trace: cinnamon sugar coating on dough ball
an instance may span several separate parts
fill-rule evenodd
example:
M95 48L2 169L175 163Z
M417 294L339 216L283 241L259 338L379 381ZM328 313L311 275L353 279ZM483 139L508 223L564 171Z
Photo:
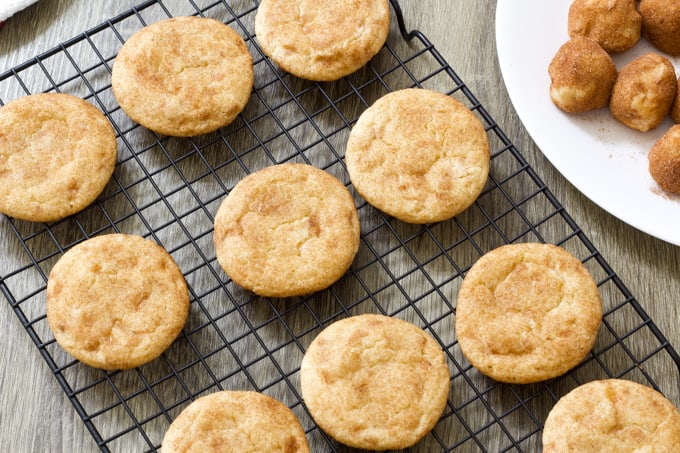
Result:
M635 59L620 70L612 91L610 102L610 109L614 118L630 128L644 132L651 130L659 126L670 112L675 96L677 88L677 83L674 66L669 59L661 55L653 53L648 53Z
M613 53L619 53L630 49L637 43L641 35L642 22L640 14L637 9L637 0L574 0L570 7L568 15L568 32L570 37L583 36L589 37L597 41L606 52Z
M649 165L649 171L652 177L663 190L671 193L680 194L680 125L675 125L668 130L652 147L648 155Z
M548 70L551 80L550 95L553 102L557 107L566 112L583 112L600 108L607 106L617 74L617 69L609 54L596 42L589 38L577 36L564 44L559 49L550 64Z
M642 0L640 3L640 11L642 18L642 33L645 38L661 51L673 56L680 56L680 3L676 0Z
M677 80L676 89L676 97L675 97L671 107L670 116L673 122L677 124L680 123L680 96L677 96L677 93L680 92L680 76Z

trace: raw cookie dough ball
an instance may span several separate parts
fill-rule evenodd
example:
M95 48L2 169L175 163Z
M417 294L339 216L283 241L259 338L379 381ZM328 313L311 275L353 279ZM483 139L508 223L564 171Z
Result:
M610 102L610 109L614 118L630 128L644 132L651 130L659 126L670 112L675 96L677 88L677 83L674 66L668 58L654 53L648 53L635 59L620 70L612 91Z
M680 55L680 3L676 0L642 0L640 3L640 11L642 18L642 33L644 37L660 50L670 55L676 56Z
M680 194L680 125L675 125L668 130L653 146L650 151L648 156L649 164L649 171L652 177L663 190L672 193Z
M589 38L578 36L568 41L560 47L550 64L548 70L551 80L550 95L553 102L557 107L566 112L583 112L600 108L607 106L617 74L617 69L610 55L596 42Z
M574 0L570 7L568 17L568 32L570 37L583 36L589 37L597 41L605 51L612 53L619 53L631 49L638 41L641 34L641 18L635 0L611 0L607 1L595 0Z

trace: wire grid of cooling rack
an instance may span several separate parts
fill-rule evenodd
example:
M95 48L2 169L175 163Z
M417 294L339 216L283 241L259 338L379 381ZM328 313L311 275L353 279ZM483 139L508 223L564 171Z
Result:
M660 374L678 374L680 358L628 290L473 94L421 32L406 32L397 1L392 1L394 22L388 44L365 68L337 82L320 84L303 81L283 73L262 56L252 33L257 1L174 2L148 1L0 76L0 104L30 93L57 91L79 95L104 111L118 133L119 157L114 176L103 194L89 209L62 221L42 225L5 218L1 230L17 238L24 254L8 257L0 273L0 289L102 451L156 451L170 422L196 397L221 389L249 389L269 394L291 407L305 428L312 451L349 451L318 429L304 407L299 388L299 364L306 347L323 327L336 320L361 313L381 313L409 320L432 334L446 352L451 373L451 391L447 407L435 429L410 451L539 451L541 426L550 408L559 397L577 385L596 378L621 377L657 387ZM355 195L361 221L362 239L357 257L347 275L327 290L305 297L277 300L256 297L233 284L217 265L212 243L212 219L223 197L246 174L276 163L291 161L310 163L340 178L353 192L343 164L344 145L351 127L365 108L388 91L417 86L445 92L466 104L486 126L493 151L490 182L474 205L453 220L430 225L410 225L388 218ZM534 385L518 386L499 384L479 374L464 359L456 341L454 327L456 293L466 271L484 253L504 243L539 241L561 245L583 261L598 283L605 309L603 326L590 357L564 377ZM192 302L189 320L181 336L162 357L137 369L114 373L95 370L73 360L56 343L45 320L44 301L48 272L64 251L89 237L116 231L153 238L174 256L189 283ZM144 25L169 17L194 14L216 18L232 26L244 38L254 58L255 85L249 105L233 124L213 134L190 138L161 137L132 123L117 105L111 92L110 72L118 47ZM668 396L678 402L678 388L660 388Z

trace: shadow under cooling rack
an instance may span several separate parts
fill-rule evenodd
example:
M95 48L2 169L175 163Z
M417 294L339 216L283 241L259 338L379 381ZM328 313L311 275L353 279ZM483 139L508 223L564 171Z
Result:
M3 217L0 229L13 237L21 253L4 257L0 266L0 289L102 451L156 451L169 424L194 398L221 389L251 389L273 396L292 408L305 429L313 452L351 451L323 434L307 412L299 392L299 365L305 349L322 328L335 320L362 313L382 313L411 321L434 336L447 355L451 376L451 393L443 416L432 432L410 451L539 451L542 424L554 401L577 385L595 379L621 377L656 387L661 375L679 375L680 358L614 272L451 67L421 32L407 33L397 2L392 1L394 22L387 45L365 68L337 82L320 84L300 80L281 72L260 53L252 29L258 4L254 0L201 2L189 1L148 1L0 75L0 105L33 92L56 91L79 95L102 110L116 129L119 154L115 174L101 197L84 212L52 224L34 224ZM456 294L465 272L482 254L502 244L528 241L557 243L582 260L597 281L605 309L604 322L593 351L583 363L562 378L526 386L499 384L479 374L463 357L454 334ZM290 161L310 163L340 178L354 195L361 221L362 242L349 273L329 289L306 297L278 300L258 298L234 285L216 263L212 242L213 217L222 199L244 175L270 165ZM123 372L104 372L77 363L57 345L45 319L44 303L47 274L65 250L90 237L115 231L151 237L170 252L186 276L192 300L189 321L180 337L162 357L140 368ZM422 87L444 92L465 103L485 125L493 151L489 183L474 205L451 221L428 225L409 225L388 217L365 203L352 189L343 162L344 148L350 129L362 111L387 92L409 87ZM110 77L113 60L122 43L145 25L168 17L194 14L215 18L229 24L244 38L254 59L255 85L249 105L233 124L215 133L192 138L173 138L156 135L132 122L119 108L111 92ZM678 387L658 389L678 403Z

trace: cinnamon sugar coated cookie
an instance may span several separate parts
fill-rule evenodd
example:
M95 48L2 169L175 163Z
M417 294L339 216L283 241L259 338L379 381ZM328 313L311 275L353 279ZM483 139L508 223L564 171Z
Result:
M677 80L674 66L668 58L656 53L648 53L636 58L621 69L612 90L610 101L610 110L613 117L623 124L633 129L644 132L654 129L659 126L670 113L677 89Z
M250 97L253 84L253 65L252 58L244 41L231 27L213 19L192 16L171 18L148 25L129 38L121 48L113 64L112 87L114 95L123 111L132 119L152 131L171 136L192 136L211 132L231 123L245 107Z
M574 0L570 6L568 16L568 33L571 38L578 36L588 37L596 41L606 51L610 53L620 53L630 49L639 41L641 35L642 21L641 16L638 10L636 0Z
M162 453L250 452L310 453L305 433L294 413L285 405L272 397L252 391L231 391L225 390L198 398L185 408L169 427L162 441Z
M680 413L676 407L660 393L650 387L630 381L619 379L608 379L589 382L576 388L560 399L551 410L545 422L542 438L543 453L561 453L574 452L585 453L616 452L624 453L631 452L667 453L680 451Z
M680 56L680 3L676 0L641 0L639 8L642 19L642 32L644 37L658 49L672 56Z
M386 41L389 32L390 14L388 0L261 0L255 19L255 30L258 42L263 52L282 69L300 78L317 81L332 81L355 72L370 61L380 50Z
M477 198L487 182L490 163L490 146L486 132L480 120L461 102L447 95L429 90L413 88L392 92L380 98L361 115L351 132L347 143L345 160L350 178L356 190L372 205L380 210L405 222L420 224L447 220L467 209Z
M98 109L84 100L68 94L46 93L25 96L0 107L0 212L18 219L39 222L55 221L81 211L93 202L105 188L113 173L117 157L117 142L112 126Z
M617 68L609 54L600 47L596 41L586 37L576 36L561 46L549 65L548 70L551 79L550 92L551 99L555 105L565 112L584 112L608 106L610 96L617 74Z
M457 301L455 326L460 348L469 362L482 373L498 381L521 384L537 382L562 375L582 361L594 345L602 317L602 307L597 285L583 264L563 248L551 244L523 243L502 246L483 255L468 271L460 288Z
M156 243L138 236L122 234L109 234L92 238L78 244L66 252L52 268L47 285L47 320L58 344L77 359L90 366L109 370L134 368L154 359L167 349L179 334L187 319L189 308L189 294L183 275L170 255Z
M350 447L373 450L401 449L414 445L432 430L444 411L450 389L450 375L443 351L436 341L420 328L406 321L380 315L365 314L340 320L328 326L310 344L301 362L300 381L303 399L316 423L333 438Z
M680 125L674 125L660 138L656 141L648 153L649 169L650 174L654 180L664 191L676 194L680 194Z
M272 166L248 175L237 184L223 201L215 217L214 237L217 259L225 273L237 284L261 296L276 297L289 297L309 294L326 288L339 279L349 268L359 247L360 233L359 219L353 198L343 183L328 173L311 165L290 163Z

